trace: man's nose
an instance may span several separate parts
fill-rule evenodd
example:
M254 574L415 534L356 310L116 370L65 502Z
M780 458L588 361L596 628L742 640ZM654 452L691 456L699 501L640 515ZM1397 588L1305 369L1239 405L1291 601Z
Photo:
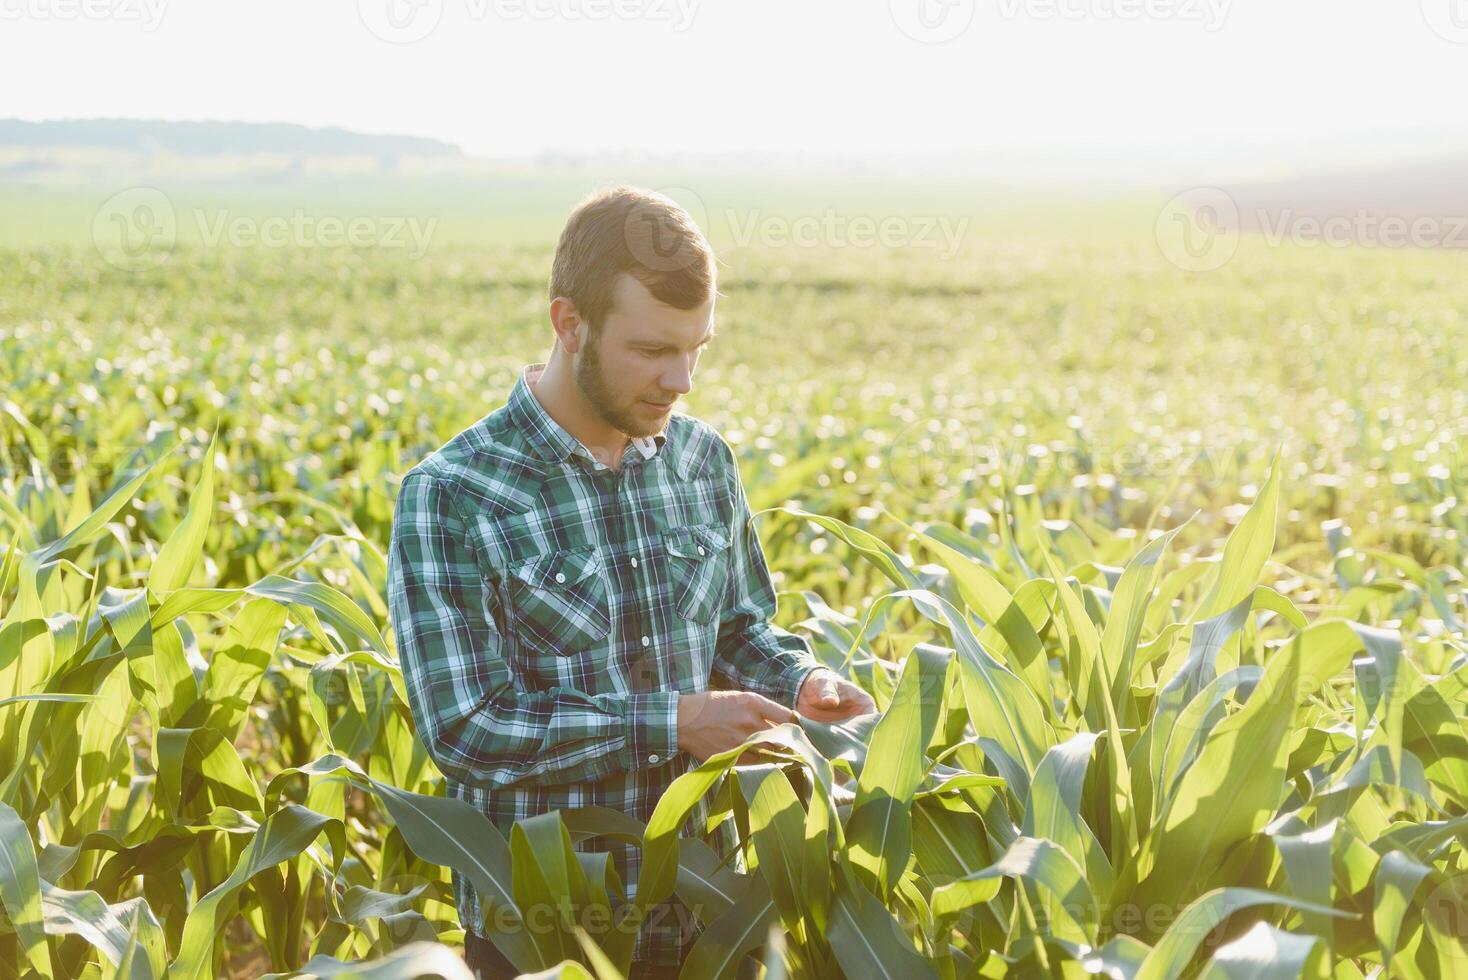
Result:
M685 365L665 372L659 380L665 391L672 392L682 395L688 393L691 389L692 371Z

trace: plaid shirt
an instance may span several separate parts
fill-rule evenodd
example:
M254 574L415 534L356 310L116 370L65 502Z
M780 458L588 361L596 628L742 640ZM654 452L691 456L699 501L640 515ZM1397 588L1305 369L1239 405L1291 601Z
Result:
M389 604L417 732L447 780L447 793L480 808L507 837L515 820L556 809L599 804L647 821L666 787L698 762L676 745L677 696L716 687L755 691L791 707L806 672L819 665L804 639L770 623L777 602L732 450L712 426L675 411L657 436L630 440L619 472L603 464L547 414L529 387L544 365L523 368L506 405L467 428L404 475L397 500L389 552ZM692 922L676 901L650 910L633 952L638 962L669 963L681 960L693 938ZM577 850L609 850L630 898L635 892L641 850L631 845L595 839L576 843ZM726 820L709 839L704 832L709 810L707 797L684 825L683 834L705 836L721 855L731 853L734 831ZM464 927L482 932L482 909L469 881L454 871L455 893Z

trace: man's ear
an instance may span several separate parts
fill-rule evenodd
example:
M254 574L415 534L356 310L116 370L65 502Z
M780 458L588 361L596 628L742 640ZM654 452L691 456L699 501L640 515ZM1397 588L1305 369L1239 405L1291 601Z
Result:
M552 302L550 309L550 318L559 346L568 353L576 353L581 345L584 323L573 301L566 297L557 296Z

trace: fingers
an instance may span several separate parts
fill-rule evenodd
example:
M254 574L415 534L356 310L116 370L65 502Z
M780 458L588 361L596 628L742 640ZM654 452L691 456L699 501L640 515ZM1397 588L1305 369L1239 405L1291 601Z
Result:
M776 724L798 721L798 715L792 710L770 699L758 694L747 692L746 697L750 700L750 704L760 717Z
M820 707L828 709L839 708L849 715L869 713L876 712L875 702L868 693L855 684L843 678L832 678L830 688L836 696L834 700L821 700Z

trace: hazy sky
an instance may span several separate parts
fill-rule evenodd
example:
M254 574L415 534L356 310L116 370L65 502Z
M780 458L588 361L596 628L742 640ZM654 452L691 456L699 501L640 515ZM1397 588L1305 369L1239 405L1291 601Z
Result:
M584 150L861 152L1059 145L1102 149L1198 146L1375 129L1425 127L1468 134L1468 0L749 0L0 0L0 115L32 119L85 116L284 121L440 137L485 154L522 154L548 148Z

